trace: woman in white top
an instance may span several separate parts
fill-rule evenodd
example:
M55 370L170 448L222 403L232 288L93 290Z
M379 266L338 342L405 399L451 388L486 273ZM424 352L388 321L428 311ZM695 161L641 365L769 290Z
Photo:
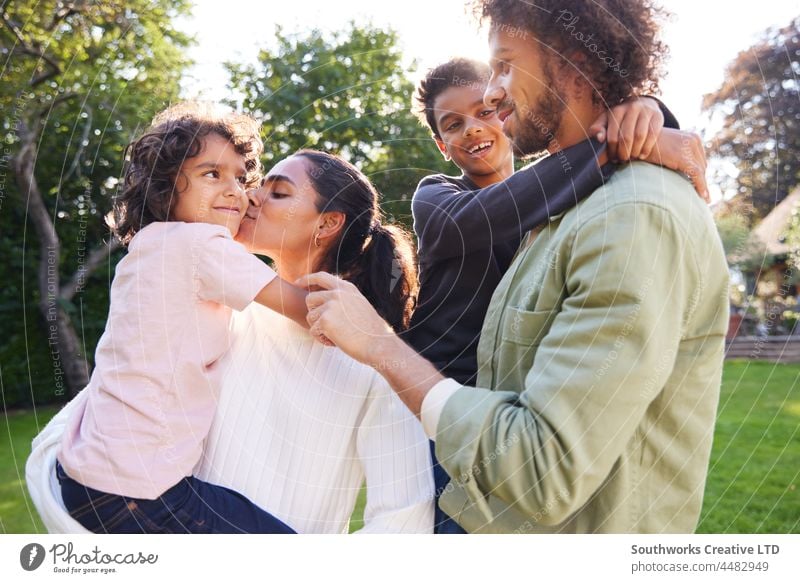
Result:
M213 426L206 442L204 456L195 473L201 479L235 489L301 533L346 533L360 487L366 477L367 499L362 532L433 532L433 485L427 439L419 423L374 370L355 362L336 348L320 345L302 327L255 304L233 317L233 344L225 356L223 389ZM339 158L320 152L302 151L276 165L266 176L262 187L251 196L252 204L236 238L253 252L273 258L277 273L288 282L319 270L330 271L355 284L389 323L399 330L407 326L414 303L417 284L411 242L399 228L381 224L376 191L359 171ZM66 414L81 398L80 394L37 436L26 470L29 491L49 532L84 532L64 510L53 468Z

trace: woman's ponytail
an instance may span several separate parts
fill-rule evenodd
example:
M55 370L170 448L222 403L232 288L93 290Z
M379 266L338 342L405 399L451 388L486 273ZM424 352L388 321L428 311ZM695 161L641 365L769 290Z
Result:
M418 283L413 244L409 235L404 229L395 225L383 225L379 223L374 226L358 261L354 263L348 271L339 275L356 285L377 311L397 332L407 330L416 302Z

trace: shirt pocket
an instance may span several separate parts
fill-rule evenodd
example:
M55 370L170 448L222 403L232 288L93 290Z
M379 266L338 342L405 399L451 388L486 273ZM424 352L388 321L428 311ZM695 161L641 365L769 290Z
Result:
M501 335L503 341L527 347L533 347L538 346L549 330L558 312L553 310L531 311L522 310L510 306L505 308L504 320Z
M558 312L552 311L527 311L511 307L506 307L501 332L501 340L495 355L495 367L494 387L499 390L510 390L518 392L523 390L526 376L531 369L540 343L546 335Z

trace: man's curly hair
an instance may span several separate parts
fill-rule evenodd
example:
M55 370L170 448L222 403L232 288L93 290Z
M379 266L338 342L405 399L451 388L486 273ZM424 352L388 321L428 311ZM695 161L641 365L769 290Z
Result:
M129 144L125 151L126 163L121 187L113 206L112 229L121 242L127 245L135 234L150 223L169 220L171 211L180 193L178 183L182 164L201 153L204 138L213 133L232 143L236 152L244 157L247 171L247 189L256 186L261 178L261 156L263 145L259 133L259 124L252 118L245 115L219 111L213 104L189 101L173 105L157 115L148 129L141 137Z
M487 21L493 30L512 31L518 35L527 31L547 53L566 59L576 51L583 55L585 63L581 67L581 72L592 86L594 100L608 108L615 106L634 95L657 94L664 59L669 49L659 40L660 22L668 13L651 0L500 0L472 0L473 13L482 23Z
M427 74L419 83L414 96L415 102L414 112L422 125L427 125L436 137L440 137L434 113L434 102L439 95L451 87L463 87L473 85L485 86L490 76L490 69L486 63L461 57L457 57L428 70Z

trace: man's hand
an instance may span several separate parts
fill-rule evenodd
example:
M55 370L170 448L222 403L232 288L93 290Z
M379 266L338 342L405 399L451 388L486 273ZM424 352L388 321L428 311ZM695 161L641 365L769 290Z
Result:
M392 329L377 313L373 307L353 284L328 273L320 272L305 276L296 281L296 285L312 289L306 297L308 312L307 318L311 334L321 342L330 345L330 341L354 359L377 368L386 365L383 361L387 352L384 347L395 342L401 342L395 335Z
M380 317L372 306L354 285L328 273L320 272L298 279L295 284L312 290L306 298L310 331L321 343L328 344L333 343L352 358L376 369L385 379L412 413L419 417L424 399L433 386L445 379L432 364L418 354L394 333L390 326Z

